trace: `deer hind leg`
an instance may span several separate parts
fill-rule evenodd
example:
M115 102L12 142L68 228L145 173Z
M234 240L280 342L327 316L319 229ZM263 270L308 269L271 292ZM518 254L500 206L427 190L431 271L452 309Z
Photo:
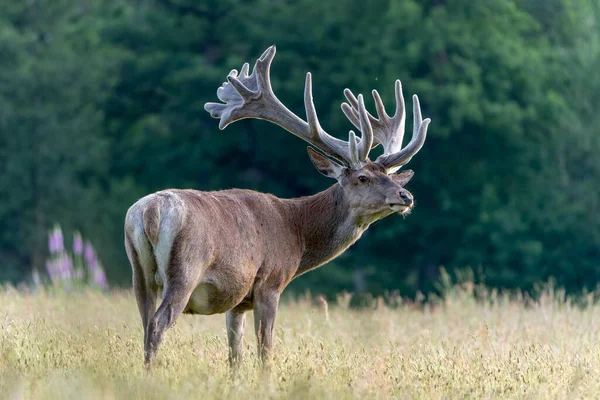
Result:
M148 328L148 334L145 343L145 364L151 363L155 360L159 345L162 341L165 331L173 325L184 309L190 297L191 291L184 288L173 288L167 287L161 304L156 312L149 321Z
M150 318L156 310L156 301L158 293L158 288L154 279L154 271L156 271L156 264L149 243L144 239L140 240L140 245L137 250L133 243L133 239L127 231L125 234L125 247L132 269L134 291L144 330L144 343L146 343L148 332L148 325Z
M156 354L159 346L162 341L165 331L173 325L186 307L194 290L198 284L205 268L200 267L204 263L196 261L199 259L188 252L185 257L180 256L185 250L180 246L175 245L171 250L169 257L168 263L163 270L159 265L159 270L165 271L163 279L164 280L163 297L162 301L157 311L150 319L148 326L148 333L145 344L146 356L145 360L146 364L150 363L156 358ZM161 259L156 261L160 263Z

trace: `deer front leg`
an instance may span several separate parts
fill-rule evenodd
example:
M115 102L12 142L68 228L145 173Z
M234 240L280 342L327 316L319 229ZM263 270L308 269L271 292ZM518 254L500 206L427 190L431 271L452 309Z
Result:
M254 306L254 323L258 346L258 353L261 359L264 363L268 363L270 356L270 351L272 344L272 336L274 323L278 307L279 297L279 293L275 292L268 292L255 297Z
M246 311L242 311L236 308L234 308L226 313L226 322L228 339L229 349L229 362L231 367L236 367L240 362L243 350L243 337L246 315Z

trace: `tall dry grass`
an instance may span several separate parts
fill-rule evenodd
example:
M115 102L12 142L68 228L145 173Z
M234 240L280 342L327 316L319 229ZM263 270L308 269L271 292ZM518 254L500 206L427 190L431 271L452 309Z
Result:
M326 310L322 303L306 300L290 301L281 306L276 323L275 355L270 373L261 372L256 361L252 317L247 322L245 359L237 375L232 377L228 368L224 316L183 316L167 334L154 369L147 373L142 364L142 329L134 298L130 292L61 294L44 292L25 294L9 288L0 291L0 397L15 399L104 398L108 399L217 398L329 398L338 400L344 398L600 398L600 307L589 298L574 304L559 291L545 290L537 301L479 291L471 285L448 288L445 298L425 306L403 303L397 298L392 300L396 307L389 307L379 298L369 309L349 310L343 296Z

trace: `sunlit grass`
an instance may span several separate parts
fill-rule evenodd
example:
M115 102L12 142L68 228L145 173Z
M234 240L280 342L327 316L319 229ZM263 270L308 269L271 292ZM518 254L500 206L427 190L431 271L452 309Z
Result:
M330 303L328 312L307 300L285 303L280 309L276 324L275 356L271 373L261 373L256 360L252 318L247 321L245 358L238 374L232 378L228 367L224 316L183 316L167 334L154 369L147 373L142 364L142 329L134 297L130 292L62 294L45 293L22 294L11 288L0 291L0 398L144 398L329 398L333 399L350 398L589 398L600 397L600 305L574 306L562 296L548 291L536 302L504 297L488 293L481 295L485 300L476 302L472 287L449 290L447 299L425 307L403 304L394 309L384 306L381 300L367 310L352 310Z

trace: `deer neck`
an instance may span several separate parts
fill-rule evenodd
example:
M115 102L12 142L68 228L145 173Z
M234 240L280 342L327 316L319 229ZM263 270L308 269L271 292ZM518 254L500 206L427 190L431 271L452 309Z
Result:
M296 276L315 268L331 260L340 254L358 240L364 231L368 228L368 224L362 224L352 212L341 186L337 183L331 187L315 195L292 200L295 211L296 222L303 247L303 255Z

